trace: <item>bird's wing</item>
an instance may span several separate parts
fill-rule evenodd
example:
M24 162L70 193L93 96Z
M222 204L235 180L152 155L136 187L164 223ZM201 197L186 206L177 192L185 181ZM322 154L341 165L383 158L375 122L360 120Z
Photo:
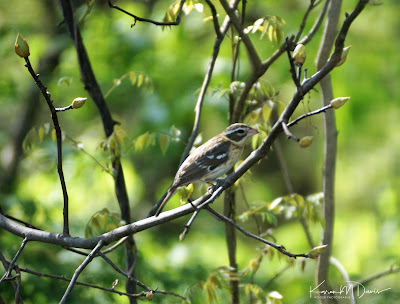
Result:
M225 141L218 144L211 148L205 147L200 147L201 151L197 150L186 159L180 168L175 179L176 181L180 181L177 184L178 187L191 183L198 180L203 180L209 173L225 163L226 163L228 156L228 152L231 144L229 141ZM210 143L211 145L216 143ZM221 175L226 172L224 172L219 175Z

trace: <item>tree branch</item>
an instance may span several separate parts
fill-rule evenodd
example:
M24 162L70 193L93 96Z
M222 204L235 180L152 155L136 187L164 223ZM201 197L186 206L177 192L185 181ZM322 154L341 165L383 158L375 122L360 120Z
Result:
M28 241L27 238L24 238L20 247L15 256L11 262L8 266L8 268L6 272L0 280L0 283L5 280L9 279L12 271L14 267L15 263L17 260L19 256L22 252L24 248Z
M321 243L329 246L321 255L318 260L316 274L316 281L320 291L329 289L328 273L329 269L333 238L334 216L334 183L337 145L337 134L334 111L330 111L324 114L324 161L323 180L324 206L324 213L325 225L323 230ZM321 42L316 61L317 70L321 68L329 57L335 38L337 30L338 22L341 10L341 0L332 0L329 7L324 33ZM322 105L326 107L333 98L332 86L329 74L320 81ZM331 303L330 299L320 298L321 303ZM335 52L341 53L343 47L340 47L340 51L335 48ZM344 39L340 44L344 46Z
M60 0L63 16L70 36L76 48L79 66L83 83L86 89L92 98L97 107L101 117L106 137L108 137L113 133L114 127L117 123L112 117L91 66L90 60L86 51L78 25L76 23L70 0ZM112 166L114 174L114 187L120 210L122 219L127 223L131 222L129 201L126 189L124 174L119 158L113 157L112 162ZM136 257L134 253L136 250L136 244L131 236L125 244L125 259L127 271L133 275L136 261ZM135 285L131 285L127 280L127 289L128 293L136 294Z
M69 226L68 203L68 195L63 171L62 162L62 134L58 119L57 113L55 108L51 99L51 94L47 91L47 87L42 83L39 77L39 74L36 74L30 62L29 57L24 57L26 63L25 65L30 73L45 99L50 110L53 123L56 135L57 149L57 169L61 185L63 196L64 207L63 208L63 234L69 235Z
M135 26L136 22L139 21L151 23L160 26L174 26L179 25L181 19L181 15L183 7L183 6L186 0L181 0L177 15L176 20L172 22L160 22L145 18L143 18L128 12L125 10L115 5L109 0L108 2L109 6L110 7L118 10L134 18L134 22L131 25L131 27Z
M76 282L80 274L89 263L96 257L97 253L104 245L104 241L100 240L93 250L90 253L82 263L76 270L60 302L58 303L62 304L66 303L66 301L68 297L72 290L72 289Z

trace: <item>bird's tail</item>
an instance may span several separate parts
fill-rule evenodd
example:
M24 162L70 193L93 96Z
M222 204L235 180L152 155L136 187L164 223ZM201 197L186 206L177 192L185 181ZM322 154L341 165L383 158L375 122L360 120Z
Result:
M161 212L164 207L171 197L175 194L176 190L177 189L171 186L159 201L150 211L148 215L148 217L154 216L158 216Z

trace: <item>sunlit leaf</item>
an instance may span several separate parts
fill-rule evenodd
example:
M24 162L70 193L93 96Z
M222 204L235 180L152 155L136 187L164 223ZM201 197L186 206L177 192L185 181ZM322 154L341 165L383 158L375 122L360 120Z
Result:
M147 141L149 136L149 132L145 132L145 133L139 136L135 139L133 140L133 144L136 151L140 151L144 149L146 146Z
M160 147L163 154L165 154L168 148L169 144L169 136L164 134L160 136Z

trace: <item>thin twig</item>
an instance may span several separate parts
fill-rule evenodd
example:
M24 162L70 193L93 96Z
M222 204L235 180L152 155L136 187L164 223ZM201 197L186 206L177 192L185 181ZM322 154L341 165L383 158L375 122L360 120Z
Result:
M61 300L59 303L62 304L66 303L68 297L72 290L72 289L76 282L80 274L89 263L94 259L98 252L102 248L104 244L104 240L100 240L94 249L90 252L86 258L81 264L75 271L73 276Z
M196 217L199 213L200 210L195 210L191 217L187 223L184 227L184 231L180 234L179 239L181 241L183 241L186 236L189 232L190 228Z
M61 112L73 109L72 105L70 105L65 107L59 108L55 108L56 112Z
M145 297L147 293L146 292L142 292L137 294L132 294L124 292L119 291L112 288L108 288L88 283L79 281L75 281L75 285L79 285L83 286L97 289L109 292L118 294L119 295L127 296L133 298ZM70 283L71 279L66 278L63 276L48 274L35 271L25 268L20 268L19 267L20 271L25 272L40 277L44 277L65 281ZM167 292L158 290L153 292L155 293L159 293L171 295L178 297L182 299L186 299L182 296L171 292Z
M299 29L295 37L295 40L293 41L298 41L304 30L306 23L307 20L310 13L315 7L316 6L315 3L316 0L310 0L310 3L302 19L302 21L300 25Z
M62 164L62 134L61 129L59 124L56 110L51 99L51 94L47 91L47 87L43 85L39 77L39 74L36 74L30 62L29 57L24 57L26 63L25 65L30 73L45 99L50 110L53 123L56 135L57 149L57 169L61 185L63 196L64 205L63 212L63 234L69 235L69 227L68 204L68 195L64 176Z
M276 244L251 233L247 231L241 227L235 222L231 219L219 213L210 207L206 205L205 209L218 218L225 222L230 224L239 231L245 235L249 237L253 238L274 248L283 254L293 258L302 257L306 258L310 258L308 254L293 254L287 251L283 245Z
M229 28L230 24L229 18L226 18L221 27L218 31L221 34L216 34L217 36L214 43L213 52L210 61L208 65L207 72L204 78L200 92L196 103L195 110L195 118L193 128L186 147L181 157L180 164L182 164L189 154L193 146L195 140L198 134L199 129L203 103L212 75L217 58L219 53L220 47L227 32Z
M28 239L29 238L25 237L19 249L13 259L9 265L7 270L6 272L0 280L0 283L5 280L9 279L12 271L14 267L15 263L17 260L19 256L22 252L24 248L28 241Z
M299 67L298 65L298 73L296 73L295 65L294 64L294 60L291 54L289 39L290 38L286 37L286 50L288 57L288 58L290 65L290 70L292 77L297 89L302 96L303 94L300 82L301 66Z
M304 37L299 41L297 43L305 45L306 44L311 40L320 27L325 16L330 2L330 0L325 0L325 3L320 13L313 26L305 37Z
M183 7L184 4L186 0L181 0L180 3L179 9L177 15L176 20L172 22L162 22L156 21L149 19L140 17L129 12L115 5L109 0L108 2L109 6L110 7L118 10L134 18L134 22L131 25L131 27L135 26L136 22L139 21L151 23L160 26L172 26L179 25L181 19L181 15Z
M286 123L284 122L282 122L282 127L284 132L288 139L289 138L290 138L296 141L297 142L301 141L300 140L300 139L290 132Z
M300 116L294 120L287 124L287 126L288 128L296 124L301 120L310 116L322 113L331 108L332 108L331 104L329 104L321 108L311 112L306 113Z
M205 0L206 2L209 6L211 10L213 21L214 28L217 38L221 39L223 35L220 29L219 23L218 21L218 17L216 9L212 2L209 0Z
M370 282L378 279L387 275L392 274L399 273L400 271L400 267L394 267L392 264L388 269L381 272L376 273L365 278L357 281L358 284L362 284L362 285L370 283Z

